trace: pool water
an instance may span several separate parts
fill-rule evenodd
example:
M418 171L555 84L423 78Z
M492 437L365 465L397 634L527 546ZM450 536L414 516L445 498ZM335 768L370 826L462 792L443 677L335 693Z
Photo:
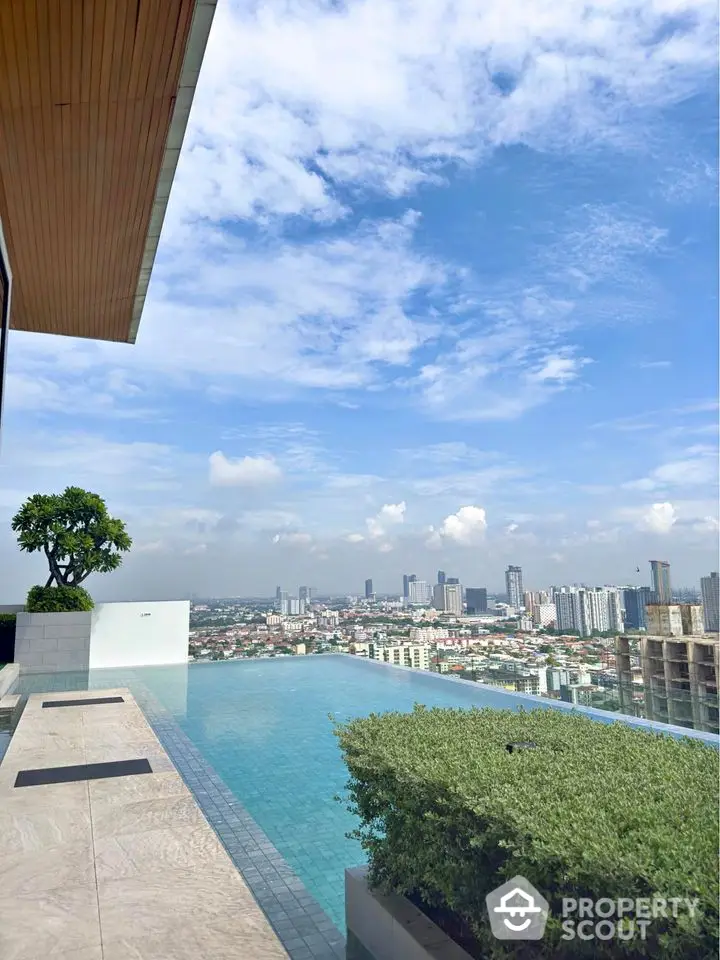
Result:
M260 827L339 929L344 930L344 868L365 862L361 846L346 834L355 827L355 819L335 796L343 791L348 776L333 732L333 721L391 710L409 711L417 701L430 706L515 708L552 705L547 701L514 695L478 684L463 683L419 671L397 669L346 656L307 656L136 669L132 671L94 671L89 675L26 676L20 679L20 692L127 685L141 701L144 686L172 717Z

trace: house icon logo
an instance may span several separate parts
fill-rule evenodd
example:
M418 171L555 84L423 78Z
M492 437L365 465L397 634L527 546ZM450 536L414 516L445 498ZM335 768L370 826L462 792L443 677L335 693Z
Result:
M538 940L543 937L549 909L548 901L522 876L516 876L487 895L486 903L492 931L495 938L503 940Z

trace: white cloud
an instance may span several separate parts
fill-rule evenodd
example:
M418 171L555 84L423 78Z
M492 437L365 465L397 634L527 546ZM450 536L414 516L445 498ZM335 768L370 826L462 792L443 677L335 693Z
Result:
M392 552L393 548L392 544L387 542L383 542L378 548L379 553L387 553Z
M304 0L291 6L282 3L219 5L171 205L171 230L188 217L247 218L300 214L326 220L345 214L331 183L371 186L394 197L442 174L443 161L471 161L502 145L522 144L541 149L573 150L594 141L632 149L647 147L647 132L638 115L688 97L716 69L716 8L709 0L652 3L609 0L579 4L572 0L528 5L520 0L497 2L410 0L399 5L385 0L351 0L340 9L319 0Z
M183 551L184 555L189 556L204 555L207 551L207 544L203 543L200 543L193 546L189 547Z
M384 536L388 529L404 522L406 509L406 503L403 501L396 504L387 504L383 505L377 515L366 520L367 527L370 538L376 539Z
M136 543L135 541L132 548L134 552L145 553L155 553L163 551L165 548L165 543L160 540Z
M219 450L209 456L209 478L212 486L262 486L279 480L283 472L273 458L262 456L254 457L248 456L234 460L229 459Z
M699 486L714 483L717 477L718 468L716 447L698 445L684 450L685 457L662 464L653 470L649 476L623 484L623 488L645 491L649 491L671 486L676 487Z
M272 542L277 544L282 542L294 545L303 545L311 543L313 538L310 534L301 532L291 532L287 533L280 533L273 535Z
M669 533L677 519L675 510L672 504L668 502L652 504L643 514L639 523L640 528L654 533L663 534Z
M350 543L358 543L363 542L366 538L361 534L357 533L353 533L346 536L346 541Z
M431 541L435 543L447 540L463 545L471 545L479 543L483 540L487 526L486 517L486 512L483 508L471 505L461 507L455 514L447 516L438 530L432 532Z

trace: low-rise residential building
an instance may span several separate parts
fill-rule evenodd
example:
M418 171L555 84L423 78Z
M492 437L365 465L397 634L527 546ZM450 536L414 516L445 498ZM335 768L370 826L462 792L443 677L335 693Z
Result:
M366 657L380 662L426 670L430 670L430 646L426 644L413 644L409 643L395 645L375 643L371 642L354 644L354 651L355 655Z

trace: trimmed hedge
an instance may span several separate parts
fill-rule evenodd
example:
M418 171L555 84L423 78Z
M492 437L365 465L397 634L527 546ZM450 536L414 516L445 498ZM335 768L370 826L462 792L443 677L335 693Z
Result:
M605 724L576 713L547 709L523 711L428 709L417 705L412 714L391 713L352 720L335 728L351 776L348 785L350 808L362 821L354 834L368 855L370 884L382 890L419 896L428 906L446 908L470 926L486 958L527 957L718 957L718 751L699 741L646 732L619 722ZM655 896L700 898L695 916L652 920L645 940L562 940L562 897L637 898ZM543 940L507 944L492 937L485 904L486 894L519 873L530 881L550 902L550 914ZM537 747L507 752L507 743L533 742Z
M91 611L94 607L94 603L88 592L83 587L67 586L51 586L47 587L38 585L31 588L27 596L25 608L28 613Z

